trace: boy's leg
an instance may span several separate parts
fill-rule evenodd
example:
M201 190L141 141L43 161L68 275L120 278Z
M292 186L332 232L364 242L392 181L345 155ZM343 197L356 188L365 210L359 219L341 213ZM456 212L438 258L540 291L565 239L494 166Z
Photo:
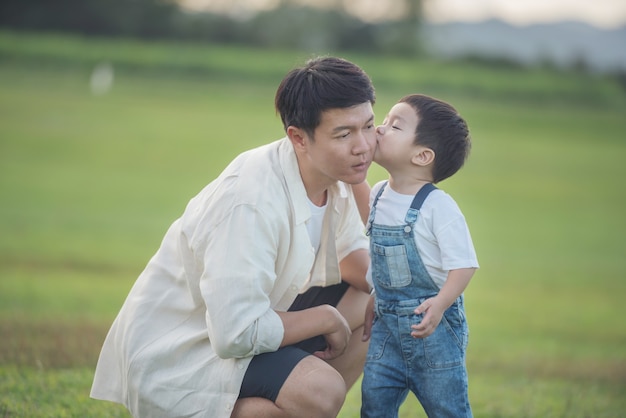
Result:
M400 346L396 335L398 328L397 317L393 314L378 314L374 326L372 327L367 360L365 364L361 390L362 397L361 418L397 418L399 409L408 394L407 377L410 373L404 360L405 354Z
M425 339L416 341L424 349L421 353L416 351L420 357L415 359L413 363L421 365L419 369L414 370L411 374L411 389L416 395L429 416L462 418L472 418L472 413L468 397L468 381L465 363L465 355L468 331L464 316L460 314L460 308L454 305L445 312L439 325L432 334Z
M460 366L447 369L434 369L420 374L421 379L417 384L413 386L413 390L428 416L433 416L445 418L472 418L472 412L468 397L468 390L466 370L464 366Z

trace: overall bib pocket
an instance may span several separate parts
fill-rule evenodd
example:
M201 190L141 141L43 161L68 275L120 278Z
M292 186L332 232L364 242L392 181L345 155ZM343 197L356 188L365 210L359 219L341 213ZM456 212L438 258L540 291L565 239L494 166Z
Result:
M375 243L371 243L371 252L373 271L373 277L374 281L387 288L395 288L408 286L412 280L406 249L404 245L385 246Z

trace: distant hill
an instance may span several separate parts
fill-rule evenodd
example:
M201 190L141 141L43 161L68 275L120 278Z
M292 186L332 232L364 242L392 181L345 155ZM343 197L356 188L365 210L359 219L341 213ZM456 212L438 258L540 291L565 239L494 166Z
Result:
M433 54L444 57L455 57L471 55L489 58L504 58L527 65L534 65L544 62L548 62L558 67L569 68L582 62L592 71L599 72L626 71L626 26L619 29L609 30L600 29L581 22L565 22L550 24L537 24L526 26L514 26L498 20L491 20L479 23L468 23L462 22L437 24L427 23L423 28L423 38L426 42L427 49Z

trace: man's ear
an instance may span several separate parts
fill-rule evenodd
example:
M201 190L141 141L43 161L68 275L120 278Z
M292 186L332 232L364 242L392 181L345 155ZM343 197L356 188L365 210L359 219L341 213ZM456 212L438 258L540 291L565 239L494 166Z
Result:
M413 164L420 166L427 166L433 163L435 157L435 153L432 149L423 147L415 154L413 156L411 160Z
M305 139L307 134L301 129L291 125L287 127L286 133L293 145L296 150L300 150L304 148L306 143Z

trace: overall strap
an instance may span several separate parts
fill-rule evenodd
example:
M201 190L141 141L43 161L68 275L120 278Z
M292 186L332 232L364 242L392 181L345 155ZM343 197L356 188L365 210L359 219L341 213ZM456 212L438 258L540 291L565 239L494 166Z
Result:
M383 191L388 183L388 181L386 181L381 187L374 199L372 203L372 207L371 207L366 227L366 235L369 236L370 234L371 226L373 223L375 217L376 207L378 201Z
M372 204L372 207L375 208L378 201L388 183L388 181L385 181L382 185L380 189L376 195L374 200Z
M432 191L438 188L431 183L427 183L419 190L414 199L411 205L411 209L420 210L423 203L427 197Z

